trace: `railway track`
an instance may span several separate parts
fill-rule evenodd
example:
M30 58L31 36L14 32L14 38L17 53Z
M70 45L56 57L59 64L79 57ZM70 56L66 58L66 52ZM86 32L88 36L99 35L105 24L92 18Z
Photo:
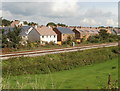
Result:
M99 44L95 45L84 46L78 47L74 47L68 48L58 49L48 50L36 51L24 52L18 53L6 54L0 55L1 60L2 59L6 59L14 57L21 57L21 56L25 57L30 56L28 57L40 56L48 54L53 54L57 53L68 52L77 51L90 49L97 48L105 47L118 46L118 43L109 43L105 44L101 44L97 45Z

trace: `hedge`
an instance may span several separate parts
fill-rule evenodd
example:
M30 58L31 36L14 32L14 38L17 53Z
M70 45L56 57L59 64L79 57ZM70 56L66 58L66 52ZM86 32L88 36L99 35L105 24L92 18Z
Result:
M44 74L46 73L59 71L72 69L73 68L82 66L89 65L96 63L100 63L113 58L118 57L118 54L114 51L119 48L117 47L112 47L108 48L104 48L92 49L81 51L65 53L56 54L52 54L43 56L35 57L25 57L11 58L7 60L3 60L2 65L2 69L3 77L7 75L16 75L33 74Z

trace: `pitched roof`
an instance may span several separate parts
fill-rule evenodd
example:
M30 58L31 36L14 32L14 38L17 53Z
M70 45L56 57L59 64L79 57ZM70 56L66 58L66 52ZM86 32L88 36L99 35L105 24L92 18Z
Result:
M11 25L13 27L21 22L18 20L16 20L12 22Z
M57 35L52 29L52 28L44 26L40 27L37 27L36 29L40 35Z
M76 28L77 31L84 34L98 34L99 30L100 29L90 28Z
M113 29L113 30L116 34L120 34L120 29Z
M22 28L21 26L22 30L27 30L31 28L31 26L22 26Z
M70 28L62 27L57 27L57 28L61 33L66 34L74 34L74 33Z
M32 26L23 26L21 27L21 31L20 35L22 36L26 36L28 34L29 30L31 27Z

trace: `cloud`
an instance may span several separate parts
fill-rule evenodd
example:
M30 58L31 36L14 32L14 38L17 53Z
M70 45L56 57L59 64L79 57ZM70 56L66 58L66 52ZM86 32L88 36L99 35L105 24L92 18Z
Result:
M83 7L79 2L78 4L78 0L60 0L62 1L50 2L31 2L33 3L29 2L4 2L3 5L3 17L9 19L13 20L14 19L22 20L33 21L38 23L42 25L47 24L47 23L52 21L56 23L64 23L68 25L75 25L92 26L98 26L102 24L103 25L116 25L117 17L117 15L113 12L115 12L114 7L112 11L107 7L107 5L106 4L106 9L101 9L97 7L93 8L94 7L87 6L89 4L86 4L86 7L85 6ZM109 20L112 19L111 21Z
M70 1L66 0L68 1L64 0L61 0L57 2L53 2L52 7L52 11L59 14L74 14L78 9L78 5L77 4L78 0L68 0Z
M114 19L107 19L106 22L107 25L114 26L118 26L118 22L113 20Z
M97 18L102 17L108 17L115 16L111 13L113 12L107 11L108 12L105 11L104 13L104 11L100 9L95 9L98 7L90 9L89 9L83 14L87 16L86 17L96 18L97 16Z
M3 10L8 11L9 11L14 14L18 14L26 16L37 15L35 14L40 15L41 15L47 12L50 13L50 8L48 7L52 7L49 5L52 3L43 3L45 2L37 3L23 2L16 3L18 2L9 3L5 3L7 2L3 3Z
M18 2L20 3L16 2L11 3L9 2L10 3L4 2L3 5L3 10L8 11L8 10L13 14L28 16L35 15L39 15L47 17L48 16L52 17L53 16L58 17L56 16L64 17L74 15L77 10L77 0L73 1L75 2L69 2L74 0L71 0L67 1L69 0L66 1L62 0L58 2L42 2L38 3L34 2L30 3L32 2Z
M84 18L81 22L86 24L95 25L97 22L93 19Z

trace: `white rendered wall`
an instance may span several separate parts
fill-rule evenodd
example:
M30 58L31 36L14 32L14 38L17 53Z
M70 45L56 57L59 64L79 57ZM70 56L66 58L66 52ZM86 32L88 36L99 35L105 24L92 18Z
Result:
M43 40L43 42L48 42L48 43L52 41L52 42L57 43L57 36L56 34L54 38L54 35L50 35L46 36L43 36L45 37L40 36L41 44ZM51 36L51 37L50 38L50 36Z

